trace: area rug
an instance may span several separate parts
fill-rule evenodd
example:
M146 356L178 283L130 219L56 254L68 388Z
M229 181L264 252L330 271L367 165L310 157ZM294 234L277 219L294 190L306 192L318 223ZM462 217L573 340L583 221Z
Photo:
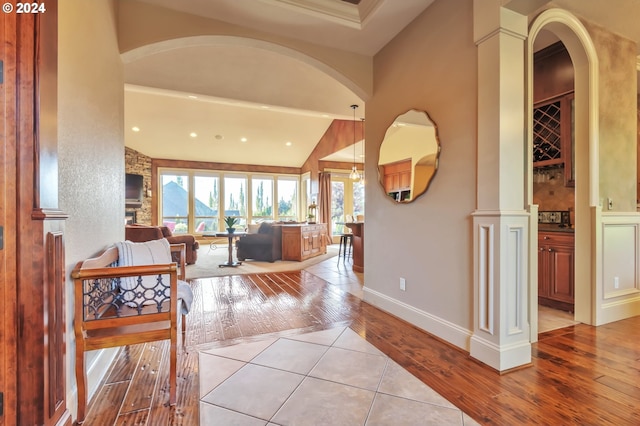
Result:
M219 267L220 264L227 262L228 258L228 245L217 245L212 247L208 244L201 244L198 253L196 264L186 266L186 279L194 279L221 276L250 274L278 272L301 270L318 263L336 256L338 252L338 247L333 245L327 247L327 253L300 262L296 261L285 261L281 260L273 262L250 260L243 261L241 265L236 267ZM233 259L236 260L235 247L233 253Z

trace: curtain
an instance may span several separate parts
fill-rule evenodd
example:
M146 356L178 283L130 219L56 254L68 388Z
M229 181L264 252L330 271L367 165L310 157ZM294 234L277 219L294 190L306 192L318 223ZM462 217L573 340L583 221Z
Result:
M332 186L331 181L331 174L328 172L319 172L319 223L325 223L327 227L327 235L330 241L331 239L332 232L331 209L331 190Z

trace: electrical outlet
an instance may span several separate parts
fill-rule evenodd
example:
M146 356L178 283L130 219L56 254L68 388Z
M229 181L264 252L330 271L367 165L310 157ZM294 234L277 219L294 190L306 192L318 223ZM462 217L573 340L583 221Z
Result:
M608 210L612 210L613 208L613 202L612 198L608 198L607 201L607 206Z
M614 277L614 287L615 289L619 289L619 277L615 276L617 277Z
M405 278L400 278L400 290L405 291L406 291L406 282Z

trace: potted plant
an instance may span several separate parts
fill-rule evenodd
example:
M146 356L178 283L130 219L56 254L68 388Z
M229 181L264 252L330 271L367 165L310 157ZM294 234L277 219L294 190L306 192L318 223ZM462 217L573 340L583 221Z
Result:
M224 220L225 223L227 228L226 229L228 233L233 233L235 230L234 226L238 224L239 220L238 218L234 217L227 216Z

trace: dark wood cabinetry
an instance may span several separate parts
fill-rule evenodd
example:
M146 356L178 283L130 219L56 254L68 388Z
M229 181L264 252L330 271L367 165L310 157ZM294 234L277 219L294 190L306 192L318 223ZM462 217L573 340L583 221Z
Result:
M574 187L573 156L573 126L573 102L574 96L572 92L535 105L533 113L533 168L564 167L565 185Z
M364 222L355 222L351 223L347 223L344 225L351 229L353 236L353 250L352 254L353 258L352 269L357 272L364 272Z
M560 167L564 167L565 186L574 186L573 156L573 116L574 80L573 64L567 50L562 43L558 42L534 54L534 85L533 96L534 100L533 123L533 169L544 169Z
M386 193L394 196L399 201L405 198L402 196L398 197L398 194L403 194L407 197L410 195L412 174L411 169L411 160L408 159L397 162L383 165L383 180L385 191Z
M567 232L539 232L538 239L538 302L542 305L573 312L574 308L574 234Z
M327 240L327 229L326 224L310 224L306 225L282 225L282 259L286 260L301 261L322 254L326 254L327 250L326 246Z

